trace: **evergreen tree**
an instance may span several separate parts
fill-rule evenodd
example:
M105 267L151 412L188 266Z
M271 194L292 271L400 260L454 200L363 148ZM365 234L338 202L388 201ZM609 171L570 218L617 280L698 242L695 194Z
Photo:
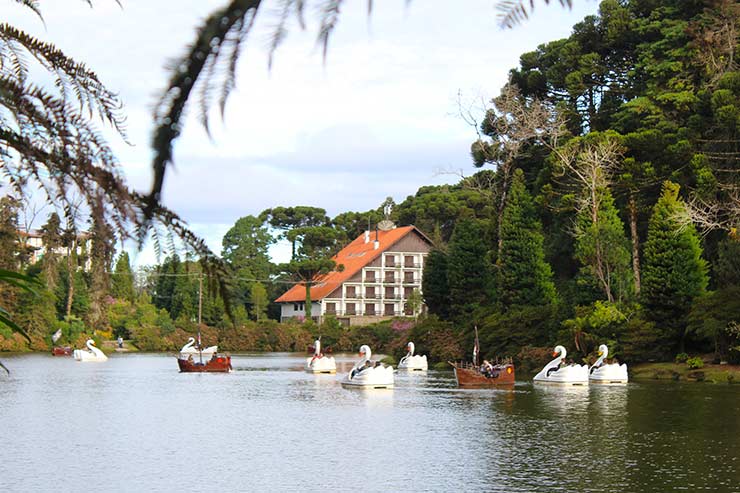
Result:
M649 223L647 240L644 246L643 288L642 294L648 317L655 322L663 343L670 345L671 349L682 349L687 317L694 298L704 293L708 283L707 268L706 262L701 258L702 252L699 237L693 225L682 225L681 217L686 215L686 204L678 198L679 188L677 184L667 181L663 185L661 197L654 207Z
M42 226L41 230L44 247L44 252L42 260L42 272L48 288L51 292L55 291L58 280L58 270L59 254L56 252L63 246L61 226L61 221L56 212L50 214L46 223Z
M596 199L588 207L581 210L576 219L576 236L575 257L582 265L580 272L581 279L602 291L608 301L623 300L633 289L632 278L631 259L628 241L625 235L624 226L619 216L609 189L603 187L595 190Z
M525 187L523 171L518 168L514 174L509 194L509 199L503 213L501 230L502 248L497 264L497 287L498 299L506 308L515 305L544 305L554 303L557 298L550 265L545 261L543 244L544 240L533 200Z
M135 298L134 281L133 273L130 264L128 253L124 251L121 254L117 262L112 279L111 294L114 298L126 300L133 303Z
M448 280L448 256L442 251L436 248L431 250L425 260L422 283L422 289L424 301L430 314L439 316L442 320L449 318L449 293L450 295Z
M490 287L489 265L486 260L487 250L484 238L484 232L479 222L473 219L465 218L457 223L449 244L448 265L448 272L450 315L455 319L469 321L474 312L487 301L487 293Z
M266 312L269 301L267 295L267 291L262 283L252 283L250 295L251 311L250 311L257 321L267 318Z

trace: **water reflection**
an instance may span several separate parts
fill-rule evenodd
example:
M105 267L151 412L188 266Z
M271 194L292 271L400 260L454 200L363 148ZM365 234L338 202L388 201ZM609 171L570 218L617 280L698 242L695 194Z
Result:
M305 354L233 354L236 371L230 374L178 374L172 355L114 355L104 365L78 364L70 359L31 354L6 358L13 374L0 378L0 411L5 429L13 432L0 449L0 489L45 491L61 477L89 477L100 491L170 491L181 477L193 477L194 453L197 453L197 479L210 487L241 491L284 491L310 486L341 491L358 488L357 478L367 478L364 491L468 491L535 492L668 491L676 489L737 492L740 478L740 388L731 386L663 384L575 387L536 386L524 381L509 389L458 390L451 372L397 373L394 390L344 389L339 382L354 362L355 355L334 355L343 366L336 376L304 373ZM124 472L112 481L94 465L103 464Z

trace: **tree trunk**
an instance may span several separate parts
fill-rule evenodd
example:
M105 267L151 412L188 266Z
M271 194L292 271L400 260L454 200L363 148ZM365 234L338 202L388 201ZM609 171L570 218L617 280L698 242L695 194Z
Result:
M72 247L68 249L67 261L68 275L68 288L66 308L66 316L68 319L71 315L71 311L74 293L74 282L75 278L76 268L73 261L73 255L77 256L76 255L76 242L73 242Z
M305 313L305 318L304 322L307 322L313 319L311 317L312 314L311 303L312 303L311 296L311 292L310 292L312 281L306 281L306 293L304 309Z
M629 203L629 215L632 249L632 260L635 294L639 295L641 289L640 270L639 245L639 238L637 228L637 206L634 191L630 194Z

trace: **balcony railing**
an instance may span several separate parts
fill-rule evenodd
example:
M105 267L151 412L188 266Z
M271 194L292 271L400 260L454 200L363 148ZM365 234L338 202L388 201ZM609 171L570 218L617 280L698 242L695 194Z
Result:
M423 266L419 263L404 263L404 267L407 268L420 268Z
M367 294L366 292L365 297L367 299L377 299L381 298L381 297L380 293Z
M383 284L396 284L400 282L400 279L394 278L386 278L384 279L383 280Z

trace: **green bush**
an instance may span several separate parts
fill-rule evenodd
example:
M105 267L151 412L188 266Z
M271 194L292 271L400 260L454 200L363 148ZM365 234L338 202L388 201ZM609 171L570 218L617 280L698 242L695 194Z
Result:
M704 364L703 360L699 357L695 357L691 358L688 358L686 361L687 366L691 369L698 369L703 368Z
M680 353L675 356L675 363L680 364L680 363L684 363L689 359L689 355L686 353Z

